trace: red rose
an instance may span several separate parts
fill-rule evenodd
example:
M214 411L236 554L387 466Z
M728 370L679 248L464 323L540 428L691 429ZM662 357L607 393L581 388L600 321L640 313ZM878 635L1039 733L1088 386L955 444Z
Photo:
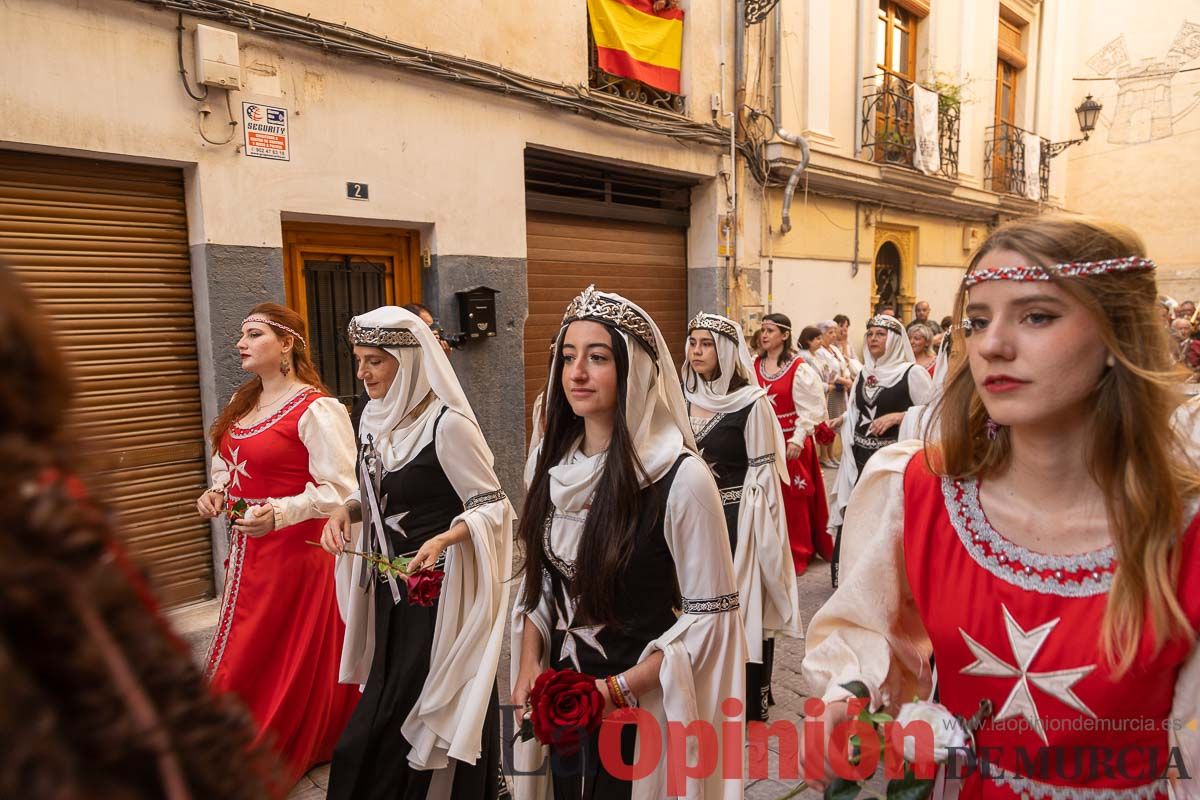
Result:
M865 384L868 388L874 388L878 383L877 377L874 375L868 375L866 379Z
M436 569L418 571L407 578L407 594L409 605L429 607L434 605L439 597L442 584L445 575L444 571Z
M826 446L832 444L836 437L835 433L826 422L822 422L814 429L814 437L818 445Z
M531 717L534 734L540 742L551 746L564 755L571 756L579 750L582 737L598 729L601 723L605 706L604 698L595 686L595 678L570 669L558 670L550 669L539 675L530 693Z

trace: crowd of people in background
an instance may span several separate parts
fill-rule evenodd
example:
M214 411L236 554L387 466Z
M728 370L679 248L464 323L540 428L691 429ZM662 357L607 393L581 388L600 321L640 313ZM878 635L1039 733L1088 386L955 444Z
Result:
M70 373L31 296L0 263L0 460L5 466L0 554L0 732L11 745L0 760L0 797L279 798L313 765L332 759L329 798L502 798L500 682L507 685L520 741L512 739L515 796L523 800L648 800L669 795L665 760L634 778L626 768L640 757L640 725L620 729L618 763L604 758L600 721L636 707L661 730L708 726L712 753L741 752L745 721L769 720L776 637L807 637L803 672L822 710L797 751L830 746L851 715L848 691L878 697L888 711L933 691L958 720L976 713L978 749L1007 754L1030 740L986 720L988 678L1018 676L1038 657L1037 689L1070 700L1031 720L1047 748L1076 748L1079 713L1096 719L1114 747L1163 752L1174 739L1167 722L1200 716L1200 524L1194 426L1181 425L1180 364L1200 383L1196 304L1157 298L1153 267L1135 233L1115 224L1049 216L1011 222L993 232L971 261L956 295L954 316L934 321L929 302L875 308L857 348L845 314L797 327L785 313L767 313L749 341L738 321L702 311L689 321L682 364L649 314L624 296L589 287L567 305L532 420L520 514L498 481L493 456L428 308L383 306L352 318L347 333L365 392L353 417L320 382L301 315L273 302L250 308L235 346L247 377L211 428L211 484L195 503L202 518L224 517L231 546L217 630L202 667L164 624L149 586L128 556L103 499L74 473ZM1078 775L1066 786L1019 775L1022 797L1165 797L1163 778ZM816 556L830 561L835 592L804 630L794 579ZM737 799L744 790L740 759L724 757L711 773L687 776L686 797ZM993 797L1021 764L1005 754L999 779L979 770L936 797ZM1007 649L1027 656L1018 671L992 654ZM497 677L503 639L510 641L510 675ZM821 790L834 778L829 763L808 785ZM828 495L822 469L837 469Z

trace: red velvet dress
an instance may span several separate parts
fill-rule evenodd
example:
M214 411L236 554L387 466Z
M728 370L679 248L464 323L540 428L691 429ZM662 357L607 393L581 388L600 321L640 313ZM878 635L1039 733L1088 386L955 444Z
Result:
M1094 798L1098 800L1157 800L1168 796L1163 784L1153 781L1163 773L1169 750L1169 726L1176 679L1192 645L1176 640L1154 655L1148 631L1133 667L1124 676L1115 676L1100 652L1099 635L1116 560L1111 548L1077 556L1054 556L1032 552L1002 537L988 522L979 503L977 483L935 477L920 454L910 460L904 480L904 557L907 581L934 650L941 702L956 714L969 717L987 697L996 710L976 736L976 751L986 750L990 779L975 770L962 782L961 798ZM1193 519L1185 535L1178 597L1194 628L1200 624L1200 520ZM960 760L957 773L967 772Z
M356 686L338 684L338 669L344 629L337 607L332 559L322 550L305 542L319 540L325 519L315 517L254 539L232 531L221 615L208 655L207 672L216 691L235 691L259 724L258 740L274 748L284 761L292 783L317 764L331 759L334 747L360 696ZM299 419L321 394L311 389L294 397L274 416L250 429L233 428L223 439L219 452L231 471L226 493L231 503L242 497L252 506L268 499L301 495L314 480L309 471L309 454L298 433Z
M822 471L817 457L814 439L811 434L805 438L800 457L788 461L791 482L783 484L782 490L788 528L788 534L797 576L803 574L815 552L826 560L832 559L833 541L827 532L828 506ZM789 440L797 426L797 411L792 392L796 370L803 368L803 359L795 357L782 373L772 379L765 375L760 356L755 363L759 383L766 389L783 431L785 440Z

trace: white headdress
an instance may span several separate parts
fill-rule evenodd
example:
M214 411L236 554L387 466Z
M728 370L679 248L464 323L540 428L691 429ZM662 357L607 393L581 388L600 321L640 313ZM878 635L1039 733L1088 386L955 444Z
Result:
M437 416L442 407L450 407L477 424L476 418L443 350L426 323L414 314L400 307L385 306L353 318L347 331L352 344L381 348L399 362L399 369L384 398L369 401L363 410L359 427L359 440L365 443L370 436L386 471L392 471L405 463L432 440ZM438 402L434 402L414 419L405 420L432 390Z
M561 390L561 352L562 340L571 322L582 320L598 322L616 330L624 342L628 356L625 420L638 458L646 473L643 482L655 483L667 473L684 450L697 451L679 384L674 378L674 369L669 364L669 349L658 327L643 309L620 295L598 291L590 286L568 305L556 342L556 348L545 397L547 413L554 413ZM606 453L584 458L572 450L560 464L551 468L551 497L556 507L562 510L581 509L588 503L601 474ZM532 452L529 457L536 460L538 453Z

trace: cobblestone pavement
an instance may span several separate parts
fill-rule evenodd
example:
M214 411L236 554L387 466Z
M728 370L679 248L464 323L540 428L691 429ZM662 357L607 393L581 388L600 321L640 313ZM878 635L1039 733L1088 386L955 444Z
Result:
M796 638L777 641L773 680L773 691L776 704L771 710L771 721L789 721L800 725L803 702L809 691L799 668L804 654L804 643ZM815 560L804 575L797 578L799 607L806 626L815 612L831 594L829 564ZM218 612L217 603L213 601L172 616L176 626L193 647L198 659L202 659ZM768 746L768 778L747 781L746 800L776 800L783 797L797 785L797 781L778 781L778 742L772 738ZM325 800L329 769L327 764L315 768L304 777L290 793L289 800ZM506 639L498 672L502 703L507 701L507 677L509 673L508 643ZM805 800L820 797L819 793L807 791L796 797ZM826 484L832 485L832 472L826 471Z

